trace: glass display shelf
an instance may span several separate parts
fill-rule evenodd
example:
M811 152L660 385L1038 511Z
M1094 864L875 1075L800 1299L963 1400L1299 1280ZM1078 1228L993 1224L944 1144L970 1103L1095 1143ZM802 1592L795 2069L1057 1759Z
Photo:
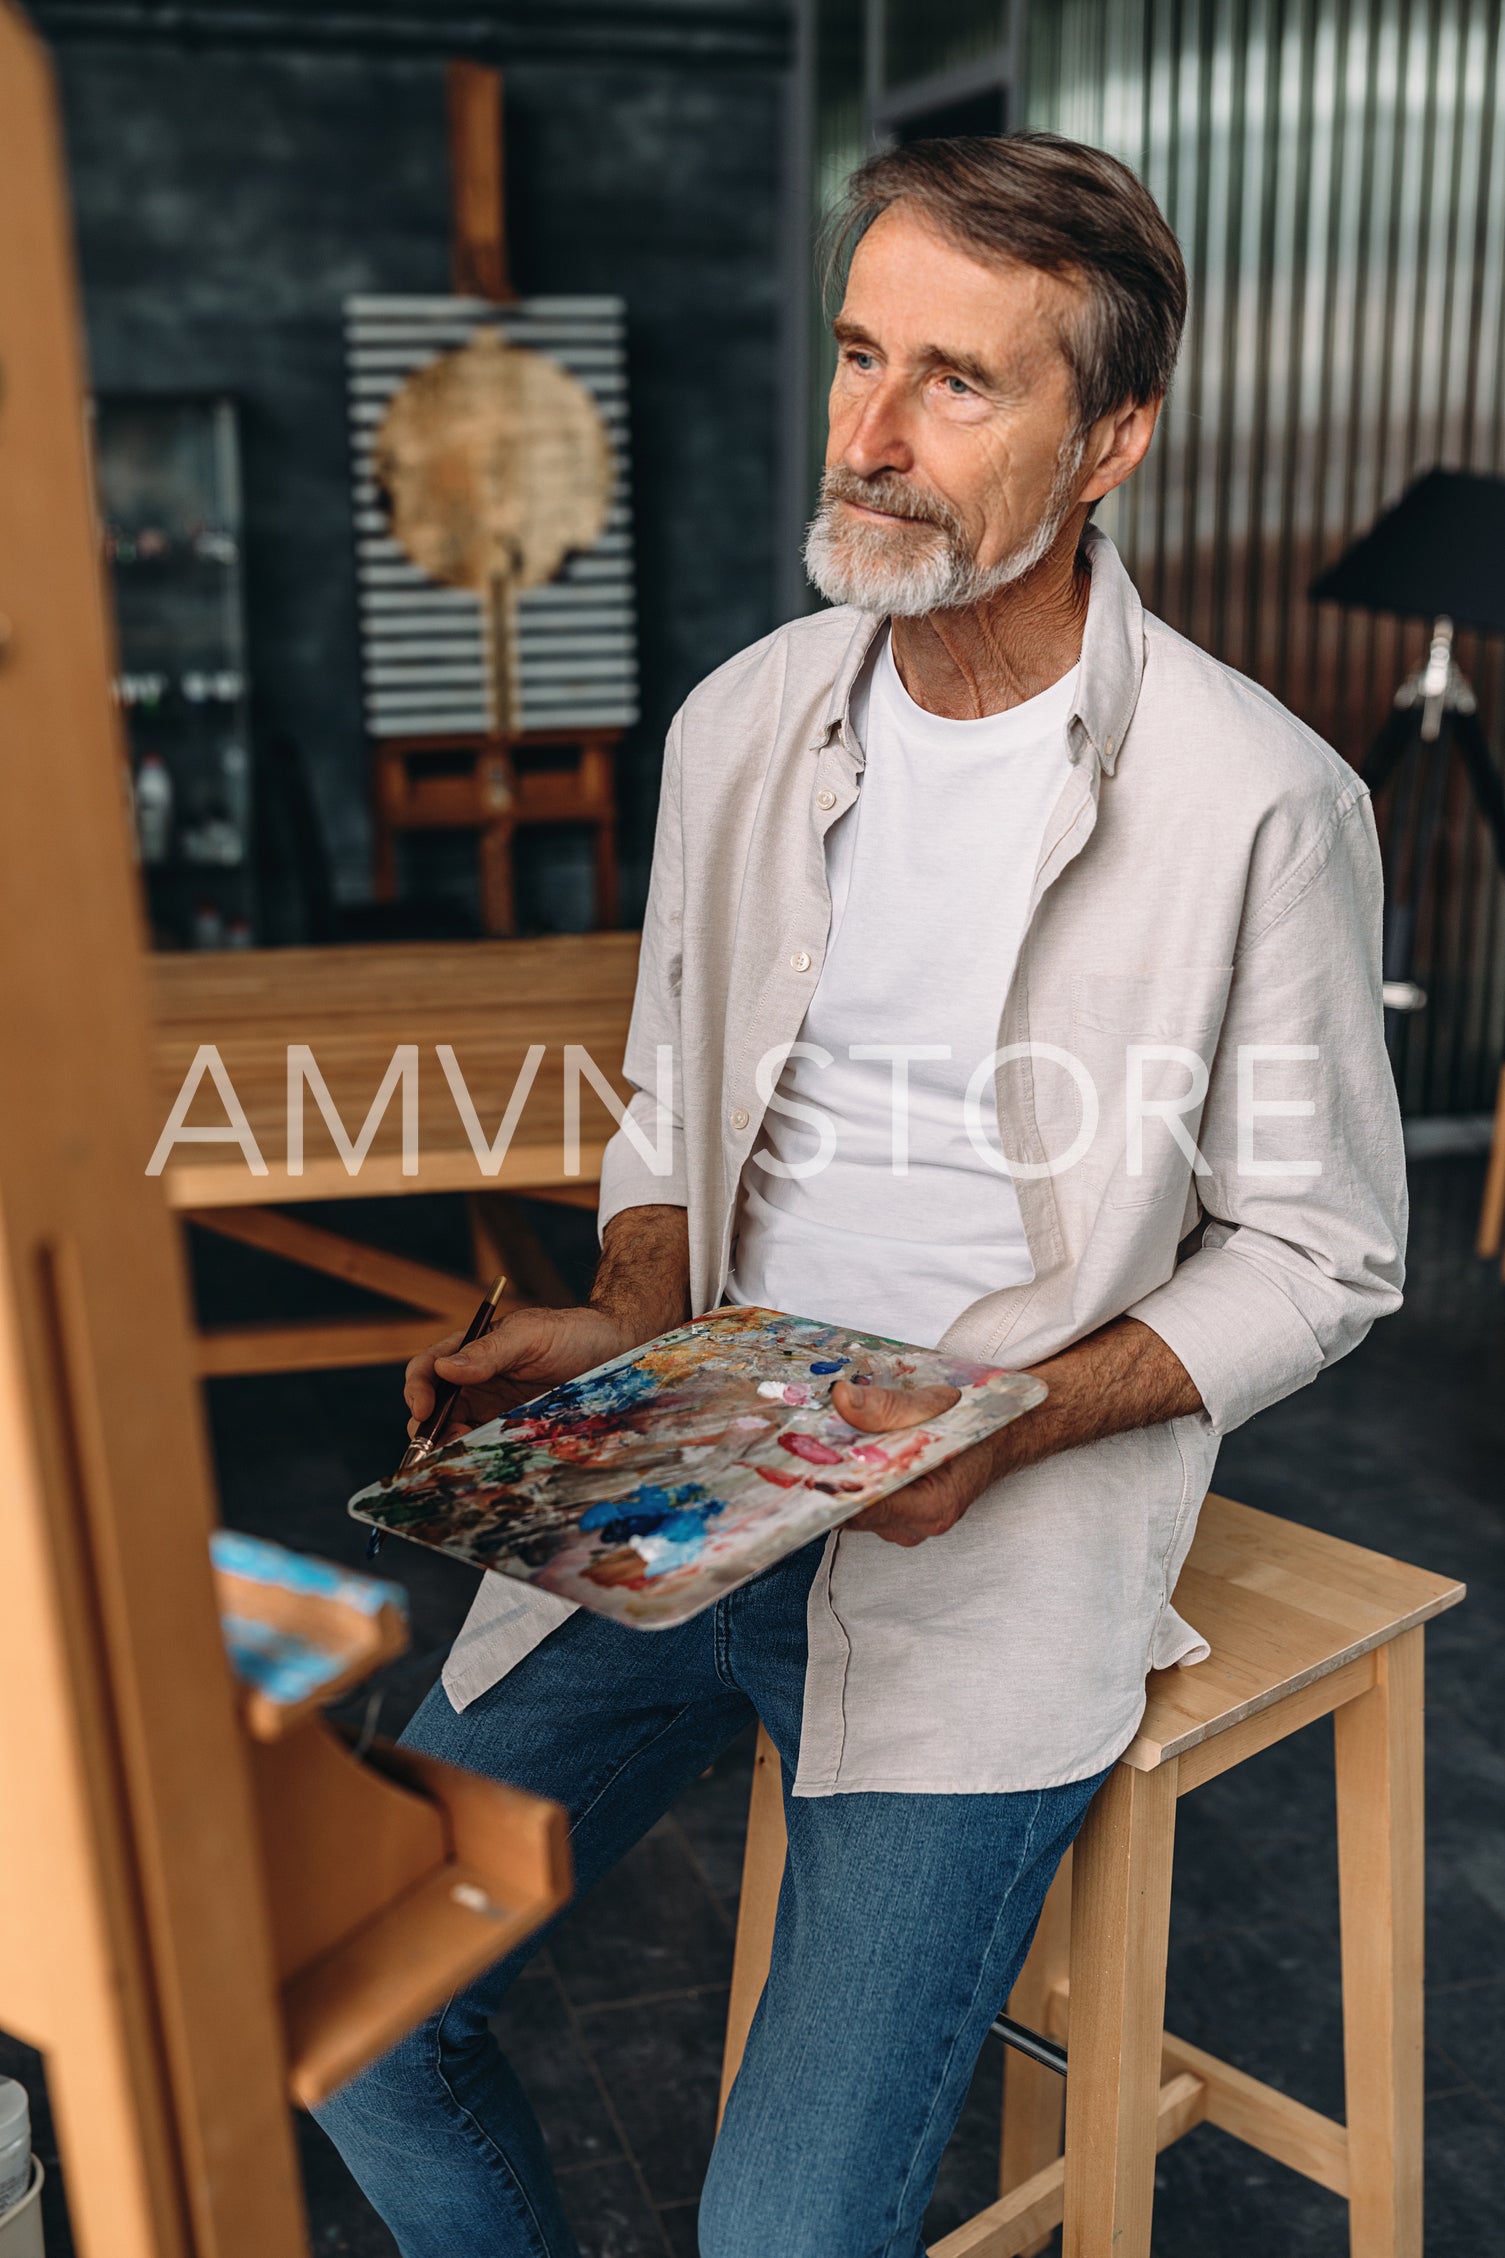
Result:
M118 691L127 727L141 865L154 940L169 948L250 946L255 939L256 909L253 858L253 782L244 622L242 503L236 409L226 396L105 396L95 403L96 471L104 553L113 584L119 651Z

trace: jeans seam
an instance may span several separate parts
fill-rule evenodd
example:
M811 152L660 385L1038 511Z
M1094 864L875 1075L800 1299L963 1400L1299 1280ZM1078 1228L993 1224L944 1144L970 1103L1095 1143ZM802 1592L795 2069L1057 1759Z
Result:
M713 1664L717 1677L727 1686L735 1690L735 1680L730 1665L729 1609L731 1595L726 1595L716 1602L713 1617Z
M895 2233L904 2215L905 2205L923 2147L937 2108L940 2094L960 2040L960 2034L976 2002L998 1933L1019 1878L1028 1868L1035 1829L1043 1805L1045 1790L1038 1790L1026 1829L1024 1844L1015 1865L1014 1875L999 1904L988 1942L966 2011L961 2018L933 2087L931 2100L912 2149L908 2168L898 2194L894 2224Z
M445 2071L441 2036L443 2017L455 1995L436 2019L434 2038L434 2070L439 2082L470 2136L475 2140L483 2158L503 2179L531 2229L540 2258L551 2258L550 2244L528 2192L506 2153L457 2094Z
M644 1756L678 1725L682 1718L699 1705L697 1701L688 1701L673 1713L656 1734L630 1750L599 1785L589 1801L570 1822L569 1832L572 1837L597 1806L601 1799L634 1763Z

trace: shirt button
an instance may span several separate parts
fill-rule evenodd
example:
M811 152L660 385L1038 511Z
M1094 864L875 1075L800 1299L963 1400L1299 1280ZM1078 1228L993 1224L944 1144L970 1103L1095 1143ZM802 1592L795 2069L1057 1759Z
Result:
M734 1130L741 1131L747 1128L750 1118L749 1114L745 1109L737 1108L730 1113L730 1124Z
M816 805L823 810L828 810L835 806L836 794L828 789L822 789L816 796Z
M793 968L798 972L805 972L809 970L811 965L811 958L808 952L804 950L799 950L793 954L790 961Z

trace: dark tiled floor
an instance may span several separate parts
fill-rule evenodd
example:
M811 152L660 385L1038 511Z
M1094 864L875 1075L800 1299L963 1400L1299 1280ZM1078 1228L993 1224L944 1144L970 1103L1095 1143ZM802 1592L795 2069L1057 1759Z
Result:
M1470 1601L1430 1633L1428 1766L1428 2258L1460 2258L1497 2245L1505 2188L1505 1606L1500 1567L1505 1518L1505 1287L1469 1253L1481 1171L1476 1163L1447 1160L1414 1170L1413 1280L1406 1309L1316 1387L1267 1413L1226 1445L1217 1481L1231 1495L1469 1579ZM498 2027L544 2124L585 2258L693 2258L696 2194L709 2152L750 1765L748 1744L732 1749L558 1933L508 1999ZM1180 1807L1168 2009L1169 2024L1319 2108L1342 2114L1342 2062L1330 1731L1321 1725L1204 1788ZM339 1502L390 1460L397 1420L390 1372L217 1384L210 1405L227 1520L355 1564L362 1542ZM1156 2258L1337 2258L1348 2249L1344 2208L1336 2199L1205 2127L1163 2155L1157 2172ZM382 1728L394 1731L431 1680L473 1583L468 1571L401 1545L384 1558L412 1592L415 1646L384 1681ZM941 2174L929 2221L932 2236L948 2231L994 2195L1002 2051L990 2040ZM316 2126L299 2120L316 2258L391 2258L394 2248ZM462 1267L467 1257L458 1203L411 1200L360 1211L389 1243ZM270 1316L288 1313L284 1284L259 1258L217 1247L199 1258L205 1304ZM587 1221L548 1217L562 1264L583 1277L592 1242ZM36 2082L36 2061L0 2040L0 2068L18 2065ZM319 1285L320 1306L356 1311L361 1297ZM48 2251L65 2258L60 2206L53 2206Z

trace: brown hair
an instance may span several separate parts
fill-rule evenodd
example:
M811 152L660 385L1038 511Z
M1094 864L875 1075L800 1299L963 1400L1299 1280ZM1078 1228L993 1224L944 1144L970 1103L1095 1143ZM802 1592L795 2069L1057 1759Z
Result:
M1186 313L1187 276L1177 240L1149 191L1129 168L1104 151L1041 131L997 137L972 136L925 140L877 153L855 171L831 229L827 281L844 269L859 241L880 214L895 204L910 206L956 246L994 262L1013 262L1082 283L1086 303L1060 340L1073 377L1079 423L1084 429L1125 402L1144 403L1164 396L1174 370Z

